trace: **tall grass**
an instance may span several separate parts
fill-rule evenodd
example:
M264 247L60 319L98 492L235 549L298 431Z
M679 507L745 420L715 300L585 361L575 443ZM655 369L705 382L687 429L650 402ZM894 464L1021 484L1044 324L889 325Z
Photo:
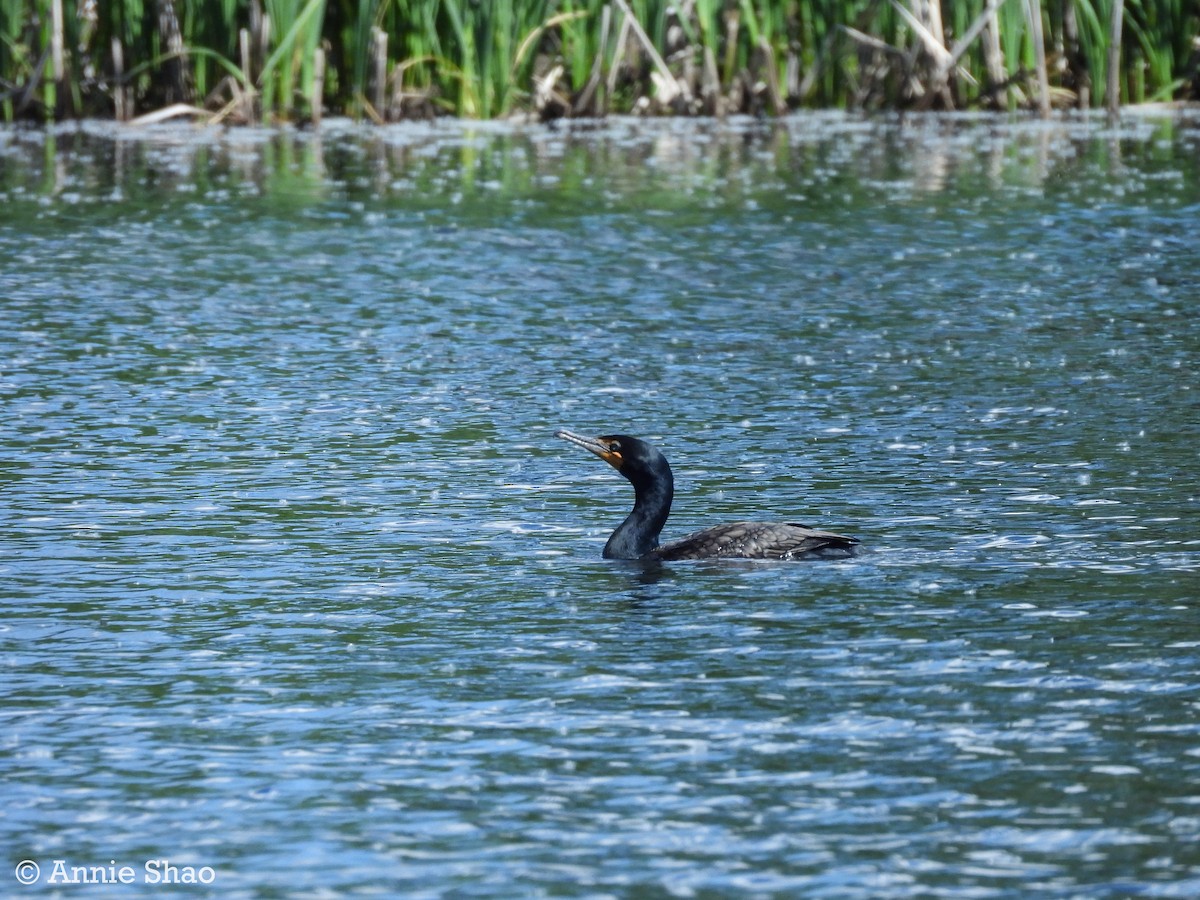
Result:
M314 120L324 111L384 120L441 114L488 118L529 110L548 117L632 110L682 113L779 112L799 106L939 107L1036 105L1046 88L1056 105L1104 105L1114 0L988 0L532 0L494 2L475 0L0 0L0 116L6 121L93 115L135 115L180 102L241 120ZM1195 0L1125 0L1120 43L1119 88L1122 102L1196 98L1200 90L1200 4ZM954 43L975 26L975 37L962 48Z

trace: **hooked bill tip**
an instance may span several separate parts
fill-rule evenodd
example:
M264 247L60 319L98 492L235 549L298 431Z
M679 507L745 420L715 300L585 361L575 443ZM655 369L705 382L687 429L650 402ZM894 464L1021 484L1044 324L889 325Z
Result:
M554 433L555 437L575 443L583 442L594 440L566 429L557 429Z
M596 438L578 434L565 429L559 429L554 432L555 436L565 440L577 446L584 448L597 455L604 456L608 449Z

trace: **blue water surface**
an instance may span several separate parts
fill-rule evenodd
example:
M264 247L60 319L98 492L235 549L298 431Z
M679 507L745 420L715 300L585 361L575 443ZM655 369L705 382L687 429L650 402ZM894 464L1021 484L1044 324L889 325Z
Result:
M1200 894L1200 625L1197 618L1200 325L1200 121L1185 114L1129 114L1116 130L1093 118L795 116L779 123L622 120L563 128L455 123L368 127L333 121L319 133L82 125L0 132L0 762L5 896L435 897L1193 897ZM677 498L665 536L744 517L799 521L859 536L868 550L853 560L813 563L703 562L649 566L599 558L633 493L610 467L552 436L555 428L649 438L673 461ZM95 883L129 866L132 885L66 884L55 863Z

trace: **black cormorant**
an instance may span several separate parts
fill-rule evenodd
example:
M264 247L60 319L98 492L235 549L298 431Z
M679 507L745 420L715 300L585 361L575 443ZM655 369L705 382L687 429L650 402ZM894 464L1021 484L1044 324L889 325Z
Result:
M559 430L554 434L593 453L611 465L634 486L635 498L633 510L607 541L603 553L604 558L626 559L681 560L724 558L795 559L851 556L859 543L857 539L792 523L740 522L706 528L665 544L659 544L659 535L669 516L673 497L673 475L666 458L648 442L626 435L608 435L594 438L582 436L566 430Z

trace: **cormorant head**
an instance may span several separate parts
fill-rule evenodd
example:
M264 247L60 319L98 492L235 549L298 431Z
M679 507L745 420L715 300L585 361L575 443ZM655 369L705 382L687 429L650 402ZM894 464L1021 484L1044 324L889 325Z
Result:
M564 430L555 431L556 436L586 449L616 468L635 488L635 501L633 509L623 523L613 532L604 548L604 558L637 559L645 557L657 547L659 535L669 515L673 496L673 477L666 459L649 443L628 435L606 435L598 437L586 437Z
M555 431L555 436L584 448L596 455L612 466L637 487L651 485L671 478L671 470L664 456L652 445L638 438L626 435L607 435L596 437L587 437L565 430Z

